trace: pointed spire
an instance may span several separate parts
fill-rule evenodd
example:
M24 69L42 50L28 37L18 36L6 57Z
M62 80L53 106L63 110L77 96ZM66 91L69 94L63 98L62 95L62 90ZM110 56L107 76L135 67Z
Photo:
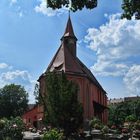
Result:
M64 37L69 37L67 36L72 37L76 38L74 34L73 28L70 16L70 10L69 12L69 16L66 27L65 32L63 36Z

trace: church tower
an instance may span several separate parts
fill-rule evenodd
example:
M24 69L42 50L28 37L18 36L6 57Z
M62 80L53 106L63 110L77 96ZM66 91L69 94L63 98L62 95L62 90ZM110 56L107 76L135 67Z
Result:
M61 39L62 43L64 46L65 47L67 47L73 56L76 57L76 45L77 39L74 33L72 24L71 20L70 15L69 16L66 27L64 34Z

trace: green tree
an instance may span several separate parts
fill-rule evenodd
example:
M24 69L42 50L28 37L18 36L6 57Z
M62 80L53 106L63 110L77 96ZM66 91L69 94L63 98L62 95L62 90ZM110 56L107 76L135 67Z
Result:
M11 85L7 85L0 89L0 117L3 117L10 118L11 116L16 117L16 116L20 116L24 113L27 108L28 104L27 106L28 100L28 94L25 90L21 85L9 84Z
M51 7L53 9L57 9L62 8L62 6L70 7L70 10L74 11L74 12L78 10L82 10L84 7L88 9L92 9L98 6L97 5L97 4L99 0L46 0L47 2L47 7ZM136 19L140 19L140 0L122 0L122 7L123 11L122 18L126 18L130 20L132 17L134 15Z
M128 102L124 102L114 105L110 105L109 108L109 121L110 125L116 125L117 126L121 125L125 122L125 118L129 115L131 114L130 109L128 105Z
M108 117L108 119L109 123L108 121L109 125L113 125L116 124L116 116L115 118L116 114L115 116L116 112L116 106L112 105L109 106L109 110L108 114L109 112Z
M139 115L140 117L140 100L135 100L137 101L126 101L118 104L112 105L109 106L109 124L111 125L115 124L116 125L120 125L124 123L127 117L130 118L128 117L132 118L130 117L135 116L136 120L139 120L140 119Z
M41 104L42 102L42 101L41 97L39 93L40 93L39 90L39 83L36 83L35 86L34 93L36 104Z
M62 8L62 6L70 7L71 10L75 12L75 11L80 10L81 10L85 7L89 9L92 9L96 7L97 5L97 0L46 0L47 2L47 6L53 8L53 9L57 9Z
M67 80L66 76L63 72L60 74L58 74L54 72L50 73L47 73L46 80L46 85L47 89L46 93L48 94L41 99L45 100L42 102L45 103L46 113L46 119L47 123L51 124L51 126L59 128L64 130L65 137L66 136L70 136L71 133L76 132L81 125L83 121L83 109L81 103L79 103L78 98L78 86L74 83L71 81Z

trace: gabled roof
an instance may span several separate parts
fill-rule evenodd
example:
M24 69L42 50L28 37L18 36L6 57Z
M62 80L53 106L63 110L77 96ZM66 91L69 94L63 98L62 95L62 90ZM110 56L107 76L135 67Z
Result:
M86 77L90 80L96 85L100 88L105 92L104 90L97 80L89 69L76 57L75 57L72 55L71 54L67 48L62 45L61 45L58 50L48 67L46 71L46 73L49 71L64 71L66 73L70 73L76 75L78 75Z
M84 73L81 68L80 64L76 61L75 60L76 58L72 56L72 55L68 49L69 48L64 47L63 43L59 48L57 52L49 65L46 72L49 71L61 71L63 70L65 72L72 72L81 74L85 74Z

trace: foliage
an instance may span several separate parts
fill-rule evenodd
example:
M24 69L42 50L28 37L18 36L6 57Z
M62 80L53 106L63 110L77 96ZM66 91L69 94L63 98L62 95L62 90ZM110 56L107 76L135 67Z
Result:
M11 116L15 117L17 116L21 116L23 114L27 107L28 99L27 100L28 96L28 95L24 88L19 85L12 84L4 86L1 90L0 88L0 115L1 119L3 117L10 118Z
M91 128L100 129L101 129L103 125L99 119L95 117L92 117L94 118L90 120L89 125Z
M39 84L37 82L35 85L34 94L36 102L36 103L40 103L41 104L42 103L41 100L42 102L41 97L39 94Z
M125 120L127 122L135 122L136 120L136 116L134 115L130 115L126 117Z
M103 134L107 134L109 131L109 127L105 125L106 126L103 126L102 130Z
M116 106L112 105L110 105L109 108L108 114L109 112L108 117L108 125L111 126L115 124L116 124L116 120L115 115L116 117L115 112L116 114L115 110L116 112Z
M124 123L127 116L131 115L136 117L136 120L139 120L140 118L140 100L135 100L137 101L127 101L114 105L110 105L109 108L109 116L108 121L109 119L109 125L117 125L115 126L123 125L123 123Z
M44 100L43 102L45 106L46 114L46 122L52 126L54 127L63 129L66 136L68 136L72 133L77 131L80 126L82 125L83 119L83 109L81 103L79 103L78 98L78 88L76 84L71 81L67 80L66 76L63 72L58 74L54 72L50 73L48 73L46 77L46 88L47 86L46 93L48 93L44 95L42 99Z
M140 130L140 120L137 120L134 125L134 127L136 130Z
M53 9L58 9L64 7L62 6L69 7L70 7L70 10L74 11L74 12L78 10L82 10L84 8L91 9L95 9L93 8L97 7L97 4L99 0L46 0L47 2L47 7L51 7ZM121 0L123 1L122 6L123 11L122 18L124 18L131 19L133 15L134 15L136 19L140 19L140 0Z
M52 129L48 131L43 135L43 136L42 140L62 140L63 138L63 133L58 131L57 129Z
M124 104L121 104L117 105L109 106L109 118L108 116L109 124L110 126L115 125L116 126L120 126L118 125L123 124L124 121L126 116L127 116L125 113L124 108L121 106Z
M5 124L5 120L3 119L1 119L0 122L0 130L2 130L4 128Z
M93 128L99 130L101 129L101 125L97 124L94 124Z
M51 7L52 9L56 9L57 8L58 9L64 7L62 6L69 7L70 5L70 9L75 12L75 11L80 10L81 10L85 7L88 9L92 9L96 7L97 5L97 0L47 0L47 7Z
M123 0L122 8L124 11L124 13L122 15L123 18L131 19L133 15L134 16L135 16L136 19L140 19L140 0Z
M12 140L22 140L23 135L22 132L23 132L25 127L24 128L24 124L21 118L19 117L15 117L17 118L10 118L9 120L5 118L4 118L0 120L0 124L2 124L2 127L0 127L0 139L3 140L7 139Z

